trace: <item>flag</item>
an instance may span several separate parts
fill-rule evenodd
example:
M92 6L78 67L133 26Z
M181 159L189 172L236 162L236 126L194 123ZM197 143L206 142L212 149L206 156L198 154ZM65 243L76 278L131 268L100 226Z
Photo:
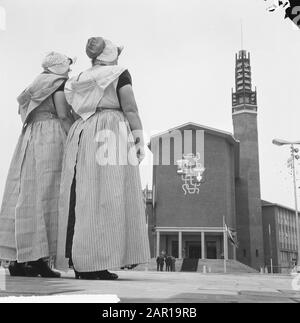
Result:
M229 228L226 224L225 222L225 230L226 230L229 241L237 248L238 248L238 242L236 236L236 232L235 232Z

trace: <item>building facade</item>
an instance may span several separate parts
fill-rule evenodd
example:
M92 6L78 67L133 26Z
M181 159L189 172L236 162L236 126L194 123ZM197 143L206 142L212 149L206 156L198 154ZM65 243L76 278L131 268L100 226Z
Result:
M214 129L191 122L174 128L152 137L149 147L153 154L153 192L147 194L146 204L150 243L152 256L156 257L163 251L177 258L204 259L234 259L257 270L267 266L275 272L281 272L285 269L290 270L297 256L296 249L296 235L295 212L282 206L262 201L260 187L258 133L257 120L258 110L256 89L252 90L252 76L249 53L242 49L236 56L235 81L235 88L232 92L232 106L233 134ZM238 242L233 244L228 240Z
M163 250L177 258L220 259L225 256L235 257L235 250L226 246L224 251L224 223L234 231L236 227L235 180L238 175L238 143L231 134L192 123L188 123L153 137L150 146L154 156L153 181L153 198L152 202L153 212L152 218L149 222L151 249L156 256ZM194 183L187 182L178 171L177 162L183 158L182 155L199 154L199 161L205 169L202 180L197 188Z
M297 261L297 244L296 219L295 210L288 208L284 206L272 203L266 201L262 201L263 226L265 257L265 262L269 272L280 273L288 273L295 265Z
M264 250L260 188L257 119L257 94L252 89L252 79L250 61L250 54L243 50L236 55L235 83L235 89L232 93L232 102L233 134L203 126L192 122L174 128L152 137L149 146L153 154L153 192L151 198L147 200L147 207L149 230L149 238L153 257L157 256L162 250L177 258L220 259L224 258L235 259L258 270L264 266ZM228 242L228 231L238 239L239 249ZM178 166L183 164L191 168L178 172ZM189 176L193 171L196 176Z

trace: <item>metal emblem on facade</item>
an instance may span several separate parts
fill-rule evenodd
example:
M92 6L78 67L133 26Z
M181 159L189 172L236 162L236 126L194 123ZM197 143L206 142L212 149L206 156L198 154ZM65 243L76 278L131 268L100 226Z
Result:
M184 155L182 160L178 160L177 163L178 168L177 172L181 177L183 182L182 188L185 194L185 195L190 194L200 194L200 185L204 182L203 177L205 170L204 166L200 163L200 153L195 154L197 155L191 154Z

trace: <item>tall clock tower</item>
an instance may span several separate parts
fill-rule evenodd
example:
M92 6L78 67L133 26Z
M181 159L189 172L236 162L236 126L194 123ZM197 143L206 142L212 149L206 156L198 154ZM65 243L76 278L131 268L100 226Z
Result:
M234 137L240 141L240 163L239 176L236 181L236 201L237 223L237 235L239 243L239 247L237 250L237 257L239 261L254 268L259 270L264 264L262 217L260 183L259 158L257 120L257 91L252 89L252 78L250 60L250 53L242 49L236 56L235 85L235 90L232 94L232 112L234 133Z

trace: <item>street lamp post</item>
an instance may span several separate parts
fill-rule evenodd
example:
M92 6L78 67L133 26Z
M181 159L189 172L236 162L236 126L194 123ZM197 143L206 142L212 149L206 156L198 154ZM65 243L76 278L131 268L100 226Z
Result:
M296 225L297 245L297 271L299 271L300 269L300 238L299 219L298 209L297 190L296 174L295 163L295 159L299 159L299 155L296 154L299 152L299 149L295 148L295 145L300 145L300 141L296 142L289 142L284 140L274 139L273 142L274 145L281 146L290 145L291 149L292 161L292 173L293 177L294 195L295 207Z

